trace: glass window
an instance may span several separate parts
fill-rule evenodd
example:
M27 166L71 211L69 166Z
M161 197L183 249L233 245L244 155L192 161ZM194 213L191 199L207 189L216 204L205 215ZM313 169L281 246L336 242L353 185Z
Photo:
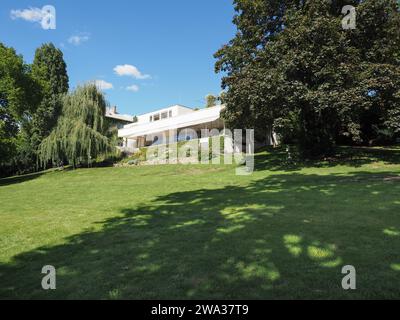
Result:
M160 114L157 114L153 116L154 121L156 121L160 120Z
M151 115L150 117L150 122L152 122L153 121L153 117Z
M169 112L169 116L171 119L172 115L172 110L170 110Z
M163 112L161 115L161 119L165 119L168 118L168 113L167 112Z

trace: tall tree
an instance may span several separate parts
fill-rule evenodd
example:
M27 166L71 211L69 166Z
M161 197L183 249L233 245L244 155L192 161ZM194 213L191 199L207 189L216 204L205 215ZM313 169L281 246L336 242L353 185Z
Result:
M339 1L317 0L311 1L235 0L237 14L234 19L238 29L237 35L231 42L216 53L216 71L225 73L222 84L226 91L224 101L227 106L223 114L229 126L255 128L257 133L262 135L266 128L274 126L277 131L286 132L293 127L298 131L299 141L305 155L312 156L329 153L339 136L346 136L356 142L362 142L365 118L373 118L369 113L371 108L379 111L379 122L384 126L393 125L398 117L398 82L400 17L394 0ZM349 3L357 7L357 30L343 30L341 8ZM298 125L293 125L293 121L298 121Z
M384 131L391 132L393 137L400 129L400 90L400 12L400 3L396 9L396 1L387 0L363 1L357 8L357 27L349 38L350 43L359 50L361 64L360 68L359 87L366 92L364 103L358 117L361 140L366 143L373 143L375 139L380 139L379 133Z
M47 138L45 138L40 145L40 158L44 166L49 161L55 163L66 160L74 166L80 162L84 162L89 163L99 155L103 155L112 150L112 146L108 137L108 128L105 120L106 102L102 93L100 93L94 84L89 84L82 87L78 87L74 92L67 95L63 98L63 105L62 114L56 126Z
M61 97L68 92L69 87L67 70L62 51L58 49L51 43L43 45L36 50L34 60L32 66L32 76L41 84L43 95L42 100L37 110L33 116L31 130L32 144L35 149L40 143L50 132L57 122L57 120L61 113Z

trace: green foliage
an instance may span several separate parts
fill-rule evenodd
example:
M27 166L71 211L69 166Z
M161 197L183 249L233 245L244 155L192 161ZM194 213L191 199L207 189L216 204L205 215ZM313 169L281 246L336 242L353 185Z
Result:
M57 162L65 160L74 165L84 161L89 164L98 156L112 151L112 144L107 136L108 130L104 117L106 108L106 102L102 93L97 90L96 85L89 84L82 87L78 87L75 92L67 95L63 98L63 104L62 115L59 119L57 125L47 138L46 137L40 145L40 160L44 166L48 161Z
M45 44L36 50L34 60L32 66L32 76L40 83L43 97L39 106L33 116L31 131L31 136L32 148L36 149L43 139L48 136L51 130L56 125L57 120L61 113L62 105L61 98L63 94L67 93L69 88L68 81L69 81L66 68L66 64L64 60L62 51L58 49L52 43Z
M276 133L280 136L282 144L293 143L298 143L298 134L300 130L299 112L289 111L284 117L275 119L274 124L274 128Z
M257 1L235 0L236 14L234 21L239 29L236 37L216 53L216 71L225 73L222 84L225 90L224 102L227 106L223 114L229 128L255 128L257 136L263 135L272 127L278 132L289 132L289 136L296 137L303 154L308 157L331 154L335 142L344 139L357 143L368 143L376 134L374 126L399 132L400 100L400 15L394 0L340 1ZM343 30L341 8L349 3L357 7L357 28L353 30Z
M45 44L36 50L34 59L32 67L32 72L34 77L41 81L43 86L47 92L45 93L56 94L62 94L67 92L69 88L68 82L69 80L66 69L66 64L63 58L63 54L61 50L56 48L52 43L48 43L50 44Z
M31 78L29 73L30 69L24 62L21 56L17 55L14 49L8 48L0 43L0 167L2 175L10 171L13 160L17 153L18 147L18 142L19 126L28 119L29 115L34 111L40 98L40 91L36 82Z
M51 44L46 44L37 49L32 67L27 65L23 62L22 56L17 56L13 49L0 44L0 98L1 102L0 119L0 150L2 171L8 174L20 173L39 170L37 158L38 148L43 139L48 135L56 123L62 108L61 96L68 92L68 77L62 52Z
M216 106L217 101L217 97L213 96L215 95L210 94L206 96L206 108L208 108Z
M29 77L30 67L23 62L22 56L18 56L13 48L8 48L1 43L0 44L0 107L16 120L20 120L28 113L34 111L39 98L37 93L38 89L35 82Z
M1 107L0 112L0 166L4 165L4 164L8 162L16 152L16 137L18 132L18 128L14 120L8 115L7 115Z

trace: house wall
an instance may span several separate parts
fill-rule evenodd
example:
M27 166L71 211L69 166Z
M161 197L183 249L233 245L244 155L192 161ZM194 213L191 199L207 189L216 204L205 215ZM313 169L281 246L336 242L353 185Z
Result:
M165 144L169 142L173 142L189 140L198 139L202 138L202 130L206 129L210 130L210 134L214 134L211 130L215 129L222 134L224 126L222 119L218 119L218 120L197 125L185 128L176 129L147 135L128 139L125 141L129 141L133 140L137 141L136 146L141 147L148 146L154 144Z
M158 110L157 111L148 113L138 116L138 123L150 123L150 117L152 117L154 123L154 118L157 114L158 115L160 116L160 120L157 121L160 121L165 119L161 119L161 114L166 113L168 114L167 119L171 117L174 117L194 112L195 111L189 108L177 105L170 107Z

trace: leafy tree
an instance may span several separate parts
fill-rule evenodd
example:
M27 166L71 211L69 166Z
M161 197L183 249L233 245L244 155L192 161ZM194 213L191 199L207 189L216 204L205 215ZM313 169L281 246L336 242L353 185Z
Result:
M358 117L361 139L364 143L371 143L382 138L381 132L393 132L392 137L400 132L399 127L400 102L399 98L400 92L400 14L396 11L400 6L396 7L395 1L385 0L376 1L366 1L360 4L357 9L357 28L349 39L352 46L359 48L361 63L360 67L359 86L364 93L365 99Z
M9 113L8 114L2 105L0 108L0 167L7 163L16 153L16 139L18 132L18 127L16 122Z
M18 56L13 48L8 48L1 43L0 44L0 107L4 109L17 120L23 119L26 115L35 111L37 103L41 96L37 94L38 88L36 84L29 76L30 71L29 66L24 63L22 56Z
M11 160L15 155L17 151L17 143L20 126L29 116L35 109L40 98L40 91L36 83L29 77L29 67L23 61L22 57L17 55L13 48L8 48L0 43L0 166L2 171L8 170L5 166L9 165Z
M66 65L64 60L62 51L58 49L52 43L45 44L36 50L34 60L32 66L32 76L41 84L43 93L42 100L32 119L31 134L31 142L34 149L36 149L42 140L48 135L57 122L57 120L61 113L62 106L61 101L61 97L68 92L69 87L68 83L69 79L67 74Z
M218 99L214 95L210 94L206 96L206 108L208 108L216 106L217 101Z
M234 39L216 53L216 71L226 73L221 84L226 91L224 102L227 106L223 114L228 126L256 128L256 134L263 136L272 127L280 133L296 130L299 144L305 156L317 156L330 153L335 142L344 136L356 143L366 142L371 127L392 128L396 132L399 114L398 86L400 42L399 15L395 0L337 1L318 0L312 1L235 0L237 14L233 20L239 29ZM349 3L357 7L357 30L343 30L341 26L341 8Z
M338 131L344 131L354 136L358 134L353 125L353 113L357 108L363 97L356 86L357 80L357 67L359 63L357 50L348 45L347 35L341 28L340 18L332 14L331 7L327 1L312 1L301 12L287 14L287 29L281 33L278 39L265 50L266 57L273 56L270 60L273 69L280 77L277 82L278 88L272 88L271 93L266 95L280 98L274 102L275 109L270 118L278 117L285 118L292 112L297 112L299 123L298 142L304 155L310 157L332 153Z
M49 161L56 163L66 160L74 166L81 162L91 163L93 159L112 150L112 146L108 137L108 128L105 120L106 102L102 93L93 84L89 84L82 87L78 87L73 93L66 95L63 99L63 105L62 114L56 126L50 134L40 145L40 151L39 153L43 166Z

